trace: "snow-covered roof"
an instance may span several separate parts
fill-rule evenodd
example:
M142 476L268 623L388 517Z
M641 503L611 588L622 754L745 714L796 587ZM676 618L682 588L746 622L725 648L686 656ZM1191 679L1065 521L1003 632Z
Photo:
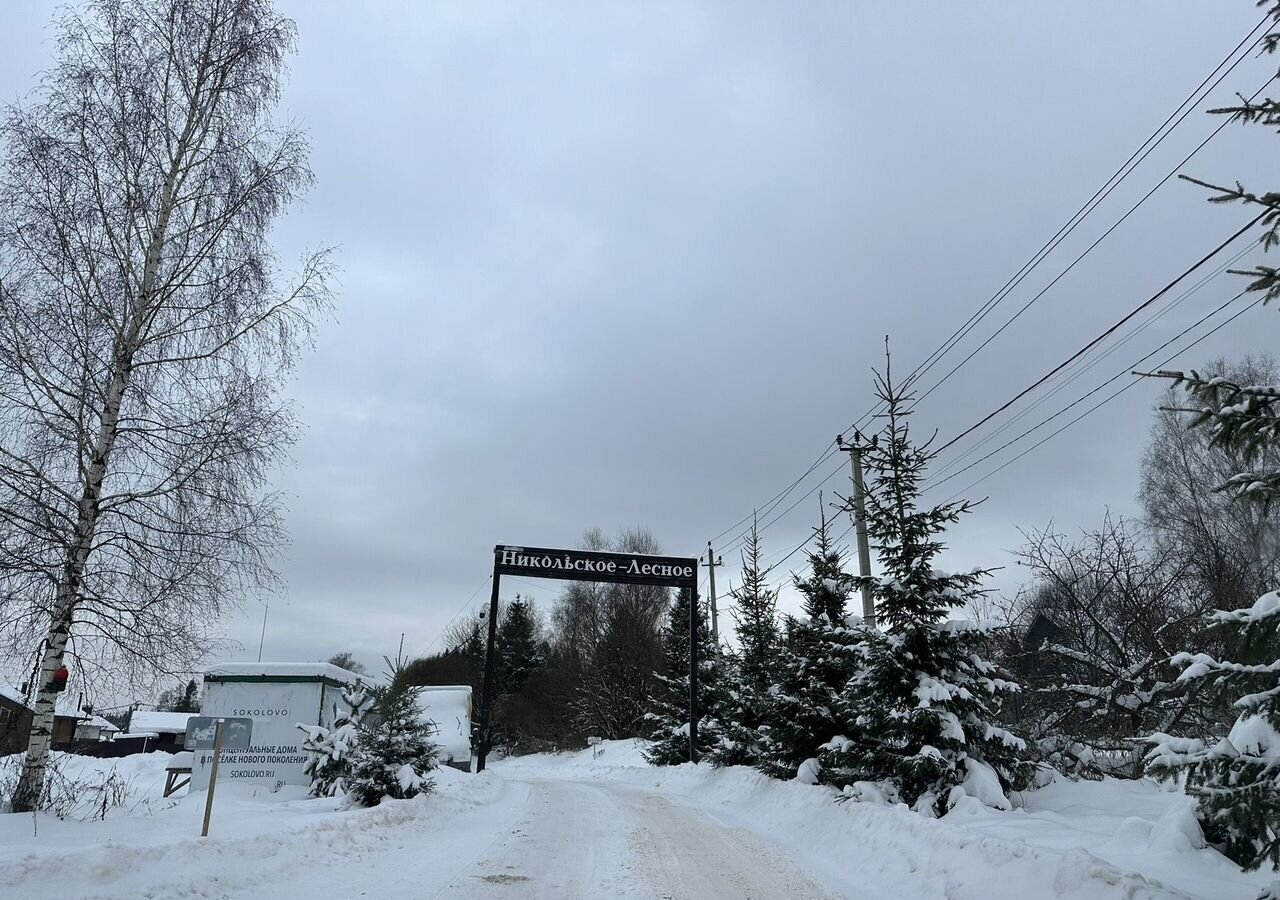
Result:
M77 702L81 699L79 694L71 691L66 691L58 695L55 702L55 716L67 718L88 719L90 715L77 708ZM0 696L29 710L33 709L20 691L12 685L6 682L0 681Z
M438 691L463 691L469 694L473 691L471 685L425 685L420 687L420 690L425 692Z
M188 719L198 713L178 712L165 712L137 710L132 715L130 722L130 733L151 732L173 734L186 732Z
M23 706L27 706L25 699L17 689L5 682L0 681L0 697Z
M83 727L97 728L112 731L119 731L120 729L115 725L101 716L95 715L87 715L79 724Z
M206 679L217 680L222 678L235 679L240 678L329 680L345 684L353 684L362 679L354 673L328 663L284 662L224 662L211 665L206 672Z

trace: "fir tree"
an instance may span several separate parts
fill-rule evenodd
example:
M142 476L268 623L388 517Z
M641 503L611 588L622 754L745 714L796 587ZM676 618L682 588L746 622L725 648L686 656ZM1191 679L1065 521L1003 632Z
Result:
M175 707L175 711L184 712L200 712L200 702L197 682L193 678L189 680L184 689L182 698L178 706Z
M805 761L818 757L820 745L846 728L836 718L839 695L861 666L862 628L860 619L846 620L850 576L843 570L844 554L833 544L824 505L820 500L820 522L813 530L813 542L807 554L808 570L804 577L793 575L793 582L803 598L804 617L785 619L785 636L774 667L776 679L765 698L764 716L767 728L759 769L777 778L794 778Z
M661 687L653 708L645 717L653 728L651 742L645 752L646 759L653 765L674 765L689 761L688 715L689 683L688 674L691 595L689 589L680 589L676 594L663 635L666 675L658 675ZM697 707L699 712L698 735L698 752L700 758L708 755L720 740L720 726L718 717L723 701L716 662L713 656L709 633L705 617L699 608L697 633L699 668Z
M437 747L430 739L435 730L433 725L423 719L418 700L421 688L410 684L403 674L406 662L398 657L394 662L388 659L388 684L373 689L373 702L370 712L356 726L356 744L350 752L350 775L346 791L352 802L364 806L375 806L385 798L406 799L431 791L435 784L426 774L437 766Z
M824 620L832 624L844 624L850 592L850 575L844 570L845 554L835 544L831 536L824 502L820 491L819 498L820 519L818 525L813 528L813 545L807 553L808 572L804 579L793 575L793 582L796 589L803 597L802 606L805 616L811 621Z
M761 544L757 527L754 522L742 553L742 584L731 592L735 602L736 631L739 647L739 676L745 687L758 694L766 692L773 679L773 670L779 639L779 632L776 609L778 592L766 583L767 571L762 568Z
M504 610L496 636L498 654L497 658L496 691L497 696L516 694L523 689L531 673L545 663L546 648L541 638L539 626L532 603L517 594Z
M329 797L345 795L351 771L351 752L357 740L357 728L373 701L367 689L358 680L354 685L344 688L341 697L341 704L335 712L334 721L330 727L296 724L306 735L302 749L309 755L303 770L311 779L309 793L314 797Z
M927 445L913 446L907 422L911 397L892 383L890 366L877 379L877 394L887 407L885 427L865 456L873 477L868 497L868 531L879 557L881 577L852 580L859 589L865 581L873 595L881 631L864 631L859 671L839 696L834 714L851 728L827 740L820 757L821 779L857 796L862 782L875 783L874 793L902 800L923 813L943 814L967 793L989 805L1008 807L1007 791L1027 786L1031 773L1023 741L992 722L1002 696L1018 688L979 655L975 632L942 619L949 611L980 595L984 570L949 575L935 570L943 530L972 508L967 501L920 509L917 504L925 469L933 454Z
M735 602L736 631L739 648L735 655L722 654L722 663L734 674L733 687L725 692L721 739L711 753L711 760L718 765L756 764L762 760L762 748L767 737L765 715L769 691L774 682L779 644L779 630L776 612L777 592L766 583L767 571L762 568L761 545L757 526L754 522L742 554L742 584L731 592Z
M200 710L199 690L195 679L190 679L185 686L180 684L171 689L164 690L157 700L156 707L159 710L178 712L196 712Z

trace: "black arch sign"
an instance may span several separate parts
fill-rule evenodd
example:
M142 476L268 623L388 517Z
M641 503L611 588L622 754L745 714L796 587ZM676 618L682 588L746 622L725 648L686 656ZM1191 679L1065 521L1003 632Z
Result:
M496 635L498 602L501 576L505 574L524 577L685 588L690 591L690 635L697 635L697 602L698 558L691 558L518 546L501 544L494 547L494 565L489 617L485 670L480 711L480 739L476 771L483 771L489 749L489 723L496 663ZM689 681L689 759L697 763L697 640L690 640Z

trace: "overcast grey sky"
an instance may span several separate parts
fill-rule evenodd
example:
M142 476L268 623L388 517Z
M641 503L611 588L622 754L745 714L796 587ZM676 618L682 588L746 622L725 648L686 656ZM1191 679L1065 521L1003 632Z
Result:
M280 109L310 130L317 188L277 229L285 262L318 245L337 245L343 270L337 318L323 326L294 388L306 430L279 485L292 496L286 594L272 601L265 656L300 661L350 649L372 666L404 636L407 652L424 652L454 614L480 608L495 542L574 546L585 527L647 526L671 554L689 554L791 482L872 401L870 375L890 334L899 372L909 371L1001 287L1260 19L1248 0L916 3L325 3L290 0L301 43ZM1147 297L1247 219L1245 209L1206 205L1202 189L1172 181L963 370L920 405L914 427L951 436L999 405ZM991 498L952 535L948 566L1011 566L1019 527L1095 525L1106 508L1134 514L1137 467L1158 385L1144 383L971 491ZM949 358L954 363L1049 281L1219 123L1198 111ZM1218 277L1034 413L1009 437L1104 381L1232 295L1240 281ZM7 0L0 15L0 99L17 98L51 59L48 3ZM1227 128L1185 170L1219 182L1269 174L1277 140L1263 129ZM1276 311L1254 310L1178 361L1185 365L1274 346ZM777 556L798 544L817 515L816 495L764 532L765 554ZM1224 81L1208 106L1254 90L1274 71L1274 60L1248 59ZM254 598L226 624L248 659L256 657L262 608ZM942 499L1013 455L1022 443L940 488ZM557 586L511 583L547 606ZM797 497L844 461L833 459L787 500ZM1011 591L1020 573L1006 568L996 583ZM718 581L736 578L735 552ZM842 473L826 489L848 490Z

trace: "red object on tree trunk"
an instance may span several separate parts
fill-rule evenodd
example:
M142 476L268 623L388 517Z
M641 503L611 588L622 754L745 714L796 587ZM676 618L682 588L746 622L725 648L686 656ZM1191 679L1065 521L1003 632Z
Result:
M60 665L58 669L54 672L52 680L53 688L57 691L62 691L66 688L69 677L69 669L64 665Z

